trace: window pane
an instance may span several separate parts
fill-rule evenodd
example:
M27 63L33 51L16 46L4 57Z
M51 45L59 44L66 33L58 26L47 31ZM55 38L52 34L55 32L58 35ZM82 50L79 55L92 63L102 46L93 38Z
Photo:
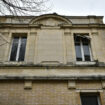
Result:
M88 38L84 38L82 37L81 39L83 43L90 43L90 40Z
M10 61L16 61L17 51L18 47L19 37L14 37L12 45L11 53L10 57Z
M76 35L74 37L75 43L80 43L80 41L81 37Z
M21 43L20 48L19 57L18 61L24 61L25 52L26 44L26 37L22 37L21 39Z
M78 61L82 61L82 56L80 43L80 37L75 35L74 37L75 43L76 56L76 60Z
M83 45L84 57L85 61L91 61L90 54L89 43L90 43L88 39L84 38L82 39Z
M82 57L81 50L80 43L75 43L76 56L76 60L78 61L82 61Z
M95 96L81 96L82 105L98 105L98 99L97 98L99 97Z

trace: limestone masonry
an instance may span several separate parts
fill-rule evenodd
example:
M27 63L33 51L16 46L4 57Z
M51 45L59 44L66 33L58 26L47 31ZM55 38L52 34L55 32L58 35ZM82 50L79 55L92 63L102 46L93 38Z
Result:
M0 16L0 105L105 105L105 25L103 22L103 16L64 16L54 13L52 14L46 14L39 16L21 16L17 17L13 16Z

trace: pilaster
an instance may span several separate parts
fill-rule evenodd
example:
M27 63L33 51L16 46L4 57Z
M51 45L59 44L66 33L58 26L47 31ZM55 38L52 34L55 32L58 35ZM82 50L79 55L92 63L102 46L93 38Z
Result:
M67 63L73 62L75 59L75 52L74 39L73 34L70 29L67 29L67 31L66 29L64 33L65 37L65 41L66 53L66 57Z
M26 52L25 59L26 57L25 61L29 63L34 63L35 51L35 47L36 47L35 43L36 41L36 37L37 33L35 32L28 32L27 39Z
M93 57L93 60L98 60L97 53L97 48L96 47L98 42L97 42L96 38L98 35L98 33L96 29L92 29L90 37L91 39L91 44Z
M1 33L4 38L5 41L7 42L4 42L5 44L4 48L5 47L3 50L4 50L4 55L3 59L4 57L3 61L8 61L9 59L10 51L12 40L12 33L8 32L5 32Z

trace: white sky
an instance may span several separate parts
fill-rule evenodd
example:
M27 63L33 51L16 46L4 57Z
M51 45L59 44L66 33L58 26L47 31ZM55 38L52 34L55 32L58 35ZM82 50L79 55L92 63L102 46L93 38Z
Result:
M105 22L105 0L52 0L50 1L51 3L52 4L50 13L56 12L57 13L61 15L77 16L82 16L91 15L104 16L104 24Z

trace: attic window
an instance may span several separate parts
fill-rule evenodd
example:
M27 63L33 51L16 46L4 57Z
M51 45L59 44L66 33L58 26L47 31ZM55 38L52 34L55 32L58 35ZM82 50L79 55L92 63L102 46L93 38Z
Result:
M76 34L74 36L75 47L76 55L76 60L79 61L92 61L92 57L90 43L90 39L88 35Z

